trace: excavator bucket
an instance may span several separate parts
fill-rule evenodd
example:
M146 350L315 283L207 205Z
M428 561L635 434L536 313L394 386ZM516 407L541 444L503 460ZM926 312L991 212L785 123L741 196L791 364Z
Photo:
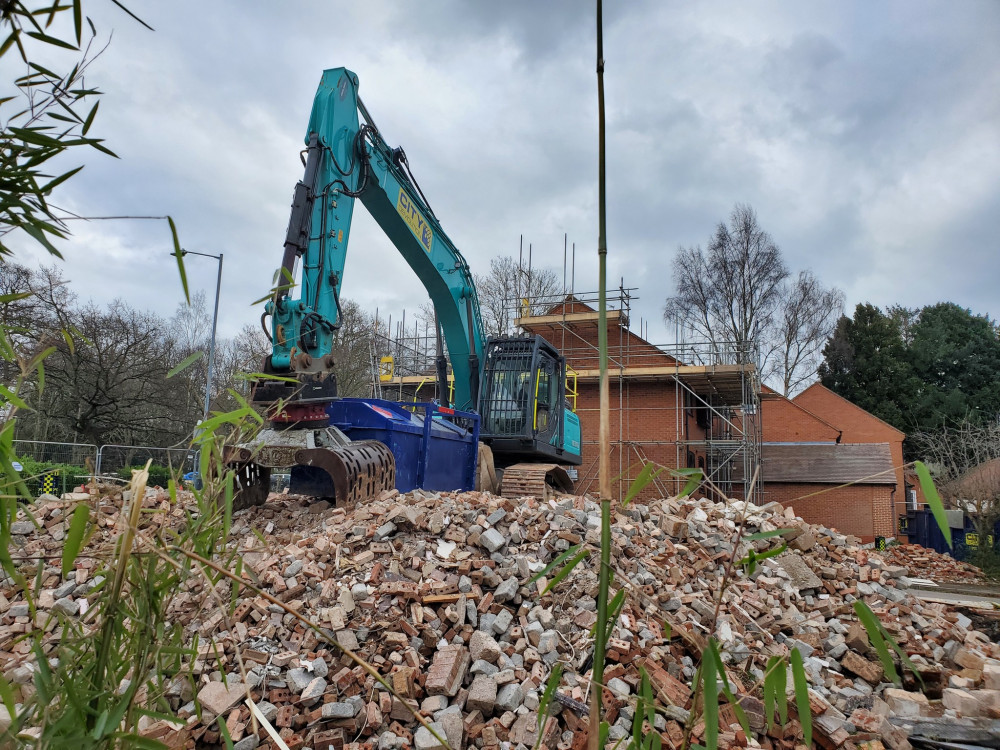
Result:
M237 510L264 504L270 491L270 477L273 469L291 469L290 493L332 500L340 507L351 507L377 497L380 493L395 487L395 463L393 454L387 446L376 441L349 441L338 431L327 428L316 430L264 430L254 443L229 446L223 457L236 474L236 490L232 509Z

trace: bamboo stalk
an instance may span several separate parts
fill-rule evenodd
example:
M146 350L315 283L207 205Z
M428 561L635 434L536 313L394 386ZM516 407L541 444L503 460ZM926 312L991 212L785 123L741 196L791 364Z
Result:
M602 521L598 603L592 683L588 744L589 750L598 750L599 746L603 676L606 650L605 636L607 631L608 599L610 584L610 508L611 492L610 469L610 430L607 331L606 269L607 261L606 220L605 139L605 126L602 0L597 0L597 54L596 67L598 86L599 165L598 185L599 233L598 245L599 269L598 343L600 368L599 402L600 410L599 489Z

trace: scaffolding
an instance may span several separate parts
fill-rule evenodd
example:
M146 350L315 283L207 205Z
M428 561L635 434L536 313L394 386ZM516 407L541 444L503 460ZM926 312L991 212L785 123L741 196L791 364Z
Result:
M423 315L412 316L409 324L406 320L406 311L394 325L391 317L384 321L380 320L376 311L370 350L372 379L371 388L373 397L402 402L410 402L435 400L441 401L435 371L437 344L434 322Z
M655 458L674 469L701 468L714 490L728 497L758 499L761 435L760 412L760 382L751 352L730 343L654 345L630 330L631 303L639 298L622 282L617 290L607 295L608 366L612 395L612 445L613 471L620 479L617 492L621 496L642 465ZM515 321L519 327L541 335L560 349L580 384L596 384L599 378L597 293L576 293L537 299L510 300L523 312ZM583 492L597 484L597 435L584 435L585 464L580 468L578 485ZM674 431L663 429L664 439L637 438L640 419L648 420L659 415L664 428L672 422ZM661 474L654 479L656 490L675 495L684 481ZM597 412L596 405L579 409ZM596 425L597 419L585 420Z

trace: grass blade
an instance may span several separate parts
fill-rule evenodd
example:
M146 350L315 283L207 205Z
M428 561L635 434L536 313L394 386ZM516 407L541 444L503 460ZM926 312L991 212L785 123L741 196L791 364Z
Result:
M718 746L719 720L718 692L717 675L718 669L712 649L708 648L703 651L702 664L701 668L703 691L703 717L705 725L705 739L706 747L710 750L715 750Z
M610 640L625 600L625 589L621 588L614 596L609 604L607 622L606 620L605 642Z
M535 750L540 747L540 744L543 738L543 729L549 715L548 710L552 699L561 681L562 671L562 665L557 662L553 667L538 705L538 712L537 735L536 742L534 746Z

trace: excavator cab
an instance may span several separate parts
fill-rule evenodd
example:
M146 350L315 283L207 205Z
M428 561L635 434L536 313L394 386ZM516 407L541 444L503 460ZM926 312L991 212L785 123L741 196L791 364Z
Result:
M495 456L503 456L506 463L544 459L575 465L581 464L579 418L567 407L565 385L566 362L554 347L538 335L492 338L486 341L480 384L479 411L482 420L480 439L491 447Z

